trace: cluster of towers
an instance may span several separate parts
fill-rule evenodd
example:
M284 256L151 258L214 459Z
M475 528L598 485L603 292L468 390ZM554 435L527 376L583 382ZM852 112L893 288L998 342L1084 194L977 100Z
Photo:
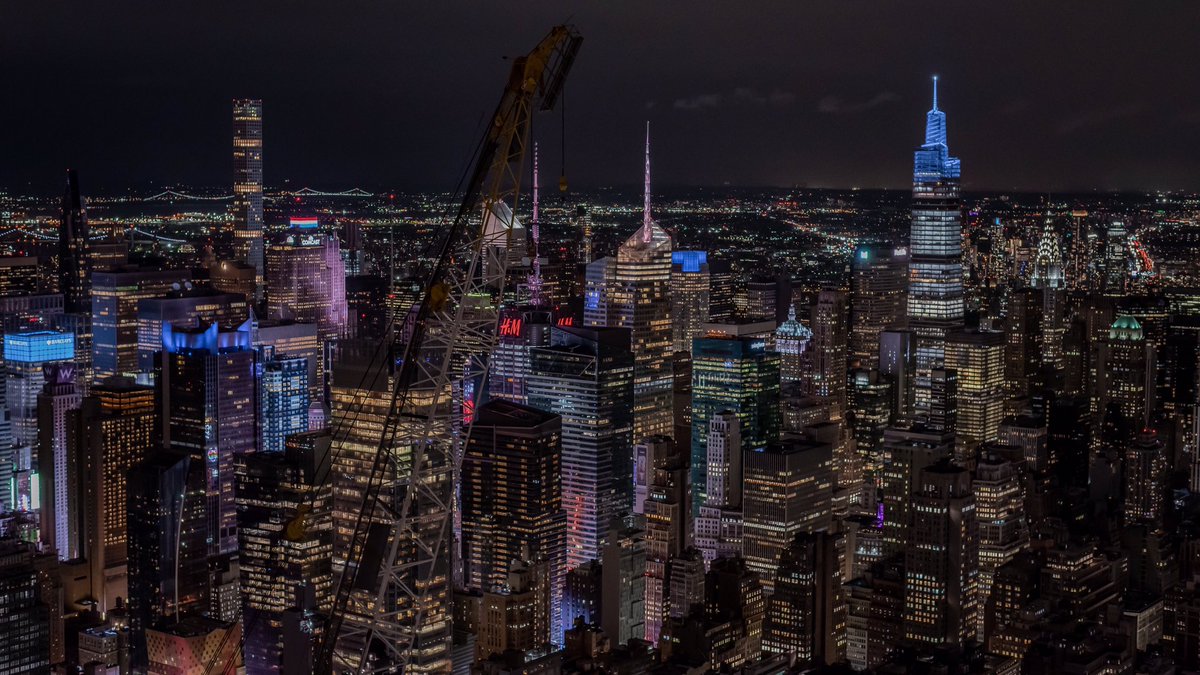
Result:
M577 250L553 260L542 246L536 156L529 228L504 213L486 213L484 223L513 222L511 242L487 255L507 260L508 292L462 301L497 304L500 316L485 376L455 383L455 466L436 466L428 494L387 496L420 516L432 494L453 497L453 543L429 568L404 572L424 601L377 597L369 579L335 604L339 579L370 561L353 556L354 535L391 522L385 513L362 508L373 479L401 485L415 449L388 434L405 323L425 283L364 267L358 229L332 233L319 218L290 218L271 229L264 209L261 102L233 102L235 180L232 212L188 264L133 264L122 236L92 236L75 173L70 173L49 273L32 257L0 257L4 387L0 391L0 631L0 660L32 671L64 663L137 672L308 673L331 625L353 635L387 607L390 620L413 627L406 669L412 673L808 671L938 672L1130 672L1169 660L1183 670L1200 668L1197 420L1197 322L1130 280L1125 226L1106 223L1103 235L1041 215L1033 225L964 215L959 160L951 155L935 82L923 143L915 153L909 236L904 241L859 241L839 285L812 288L783 270L738 271L716 251L685 249L652 215L648 126L641 224L608 256L595 257L592 214L579 208ZM398 557L417 559L416 542L395 539ZM366 649L382 670L393 644ZM337 643L336 659L364 653L361 645Z

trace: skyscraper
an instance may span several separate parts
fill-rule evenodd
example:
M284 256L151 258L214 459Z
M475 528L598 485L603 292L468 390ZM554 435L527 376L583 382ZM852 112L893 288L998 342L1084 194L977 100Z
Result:
M946 116L937 106L937 80L935 76L932 108L927 114L924 144L914 154L912 225L909 248L910 254L908 300L909 329L915 333L915 356L918 409L923 411L928 405L929 372L942 364L945 332L963 325L964 311L961 216L959 190L960 160L948 154Z
M540 616L548 617L542 634L535 636L536 645L561 642L561 607L566 568L566 520L562 499L562 419L554 414L502 400L492 400L479 408L468 439L461 468L461 517L464 575L467 587L485 592L506 584L513 562L527 559L546 566L547 606L536 609Z
M780 397L779 355L766 350L765 340L754 338L706 337L695 340L693 349L692 382L692 439L691 458L694 512L705 502L707 494L707 478L708 456L707 439L710 419L719 412L730 411L738 416L742 449L760 448L778 439L781 424Z
M48 607L41 601L39 590L39 574L34 562L33 545L13 539L0 540L0 635L4 636L0 641L0 671L7 673L50 673L50 631Z
M653 644L658 642L662 628L672 610L675 599L672 594L671 579L675 562L689 546L692 536L688 468L688 449L680 447L664 436L653 439L644 469L648 476L648 495L642 506L645 519L646 562L645 587L645 639Z
M331 388L331 427L333 434L334 573L341 574L345 566L376 456L381 451L393 459L386 463L383 481L399 485L388 501L390 508L398 509L403 501L407 478L406 469L412 461L412 447L397 436L380 439L389 414L395 374L390 354L376 344L353 341L341 346ZM448 564L439 563L422 578L429 599L423 608L423 630L416 638L409 673L449 671L451 639L449 602L450 572ZM364 579L350 597L345 610L345 622L359 627L376 614L371 605L376 599L377 579ZM450 470L439 462L430 464L429 488L442 499L451 499ZM386 598L387 608L408 626L416 619L416 611L406 595ZM435 509L429 498L418 493L411 506L419 514ZM361 645L338 644L339 656L357 661ZM415 542L405 541L397 552L398 559L416 557ZM377 507L367 514L371 523L390 523L389 516ZM420 570L412 569L405 574L404 583L416 584ZM441 520L428 525L439 528Z
M934 644L964 645L973 640L977 629L978 595L978 535L975 502L968 471L945 460L921 470L917 488L912 495L912 526L905 547L904 635L906 640Z
M159 442L154 433L158 423L154 388L138 386L122 380L113 380L93 386L82 402L77 427L79 450L86 458L85 482L87 554L91 567L93 594L103 612L111 608L118 597L129 598L127 574L129 529L128 524L128 474L132 467L146 459Z
M738 415L731 411L720 411L710 418L707 440L707 460L705 500L696 511L694 540L696 548L701 552L706 565L718 558L741 555L743 528L742 497L743 478L742 461L743 456Z
M859 245L851 260L849 342L849 356L860 368L869 369L878 367L879 334L884 330L901 326L905 321L907 289L908 259L908 248L877 243Z
M91 279L89 231L86 213L80 193L77 172L73 169L68 169L58 236L58 276L59 290L63 294L65 310L69 313L90 313L90 287Z
M1135 431L1148 422L1154 394L1155 350L1147 341L1143 327L1133 316L1121 315L1112 324L1105 337L1100 341L1097 374L1093 396L1097 401L1097 412L1104 416L1112 403L1123 417L1125 424Z
M75 355L75 342L72 334L60 331L35 331L27 333L6 334L4 342L4 360L6 380L6 401L11 413L13 440L17 446L32 446L38 441L37 399L45 383L44 365L73 362Z
M497 344L492 354L488 384L489 396L523 404L527 402L527 381L530 371L530 349L549 345L553 314L546 308L522 307L502 310L498 330Z
M162 347L161 331L164 323L216 322L223 325L239 324L247 320L249 316L247 297L240 293L225 293L206 286L199 286L185 280L177 287L173 284L162 296L143 299L136 303L137 337L137 361L139 374L152 374L154 369L154 356Z
M292 435L280 451L251 453L240 459L237 469L236 484L242 617L245 634L244 651L248 672L277 672L282 662L283 640L283 615L302 591L311 592L316 608L327 611L332 601L333 583L332 564L332 525L329 474L330 466L330 434L326 431Z
M798 533L814 531L829 526L832 521L832 504L834 488L833 447L827 443L796 439L790 439L777 444L745 450L743 454L743 504L744 512L743 555L749 568L760 575L763 587L768 593L773 590L780 556Z
M308 431L309 396L308 363L306 358L273 358L263 362L259 384L260 439L257 451L267 453L283 453L287 439L290 435Z
M256 353L252 348L249 327L244 325L235 331L222 331L216 323L194 329L176 328L166 324L163 329L163 349L157 383L161 401L163 440L165 445L201 457L206 464L207 515L211 555L237 551L236 506L234 498L234 465L237 457L254 451L258 438L257 396L255 383Z
M92 334L93 366L96 379L101 380L114 376L135 376L138 372L138 309L140 301L165 295L169 289L191 279L187 270L161 270L141 269L131 266L119 270L92 273Z
M972 488L975 492L979 538L978 552L979 582L977 630L980 636L984 635L985 613L983 609L987 606L996 572L1028 547L1029 534L1024 506L1020 466L1006 458L989 453L981 457L976 467Z
M234 99L233 105L234 202L233 207L233 260L254 267L256 276L256 300L261 299L264 278L263 205L263 170L262 101L254 99Z
M913 504L912 495L919 487L920 472L926 467L952 456L954 447L954 435L921 428L907 429L889 428L884 432L884 451L889 460L884 466L881 487L883 503L884 557L903 551L910 538Z
M672 237L651 218L649 132L647 124L643 220L642 226L619 247L615 260L603 259L589 265L587 295L585 299L585 325L628 328L631 332L631 348L635 361L634 385L635 393L635 440L656 435L672 435L673 428L672 332L670 290L672 255Z
M85 518L84 491L82 482L85 460L78 447L69 442L70 414L81 405L81 396L75 383L74 363L59 363L44 366L45 385L37 400L38 442L38 467L42 479L41 534L44 543L55 548L61 560L73 560L84 555Z
M841 536L825 530L799 533L781 553L773 594L768 598L763 628L763 650L768 653L787 654L802 664L831 665L843 660L846 650L846 605L842 590Z
M811 363L812 355L808 350L812 346L813 332L797 319L795 305L789 307L787 319L779 325L775 332L775 351L781 355L781 382L786 383L799 383L802 391L811 390L812 372Z
M562 501L567 517L567 568L572 569L601 556L601 545L613 517L633 511L633 472L632 443L633 413L633 360L629 352L629 331L625 329L555 327L552 332L551 346L532 349L528 393L530 406L559 415L562 420Z
M170 616L184 617L206 609L208 602L207 564L208 534L206 511L205 467L200 455L168 449L162 449L129 471L128 486L128 514L129 608L131 657L134 667L145 667L148 661L146 633L159 619Z
M1005 389L1005 337L1003 333L988 331L953 331L945 337L945 370L953 370L957 374L956 395L956 454L962 461L971 458L979 444L995 440L1004 415Z
M831 419L840 420L846 411L847 397L847 347L848 343L847 326L847 296L844 291L827 289L820 292L814 309L813 326L813 339L809 348L812 366L813 394L827 401L830 407Z
M317 231L315 221L293 219L293 225L280 241L273 244L267 260L267 309L271 316L290 318L297 321L317 324L319 338L325 343L344 337L348 323L348 312L345 294L345 274L337 237Z
M711 293L708 259L706 251L673 251L670 284L670 297L673 334L673 352L691 352L693 340L703 334L703 324L710 320L709 313Z

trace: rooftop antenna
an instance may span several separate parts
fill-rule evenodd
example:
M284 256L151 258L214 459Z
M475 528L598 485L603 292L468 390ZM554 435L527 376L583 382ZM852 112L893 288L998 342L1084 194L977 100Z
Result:
M542 282L540 258L539 197L538 160L538 144L535 140L533 158L532 195L532 215L531 224L533 244L533 253L532 274L529 281L532 304L536 306L541 305L541 292Z
M644 243L650 243L652 238L652 232L650 178L650 124L647 119L646 126L645 157L644 186L644 204L643 219L642 238Z
M933 103L932 110L937 111L938 109L938 100L937 93L938 77L939 76L935 75L932 77L933 81Z

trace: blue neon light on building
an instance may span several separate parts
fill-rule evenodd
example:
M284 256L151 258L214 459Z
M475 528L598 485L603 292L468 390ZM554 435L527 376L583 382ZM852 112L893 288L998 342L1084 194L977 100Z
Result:
M672 251L672 263L681 266L682 272L687 273L699 273L701 270L701 266L707 264L707 251L681 251Z
M4 340L4 357L6 361L33 364L73 360L75 355L73 333L60 331L38 331L25 333L6 334Z
M937 100L937 78L934 77L933 106L927 114L925 142L914 154L914 183L931 183L946 180L956 180L960 178L960 159L948 155L948 139L945 113L938 109Z

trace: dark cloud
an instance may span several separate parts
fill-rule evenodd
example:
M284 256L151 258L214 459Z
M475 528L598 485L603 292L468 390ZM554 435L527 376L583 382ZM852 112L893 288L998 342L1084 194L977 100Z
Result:
M839 96L828 95L820 99L817 107L820 112L830 114L853 113L859 113L882 105L900 100L899 96L893 92L884 91L867 100L856 102L845 102Z
M1138 103L1128 103L1105 109L1085 111L1064 119L1058 123L1057 128L1058 133L1066 135L1082 130L1107 127L1116 122L1138 115L1144 111L1145 105Z
M680 110L695 110L707 108L712 108L721 104L721 94L702 94L693 97L676 99L673 104L674 108Z

